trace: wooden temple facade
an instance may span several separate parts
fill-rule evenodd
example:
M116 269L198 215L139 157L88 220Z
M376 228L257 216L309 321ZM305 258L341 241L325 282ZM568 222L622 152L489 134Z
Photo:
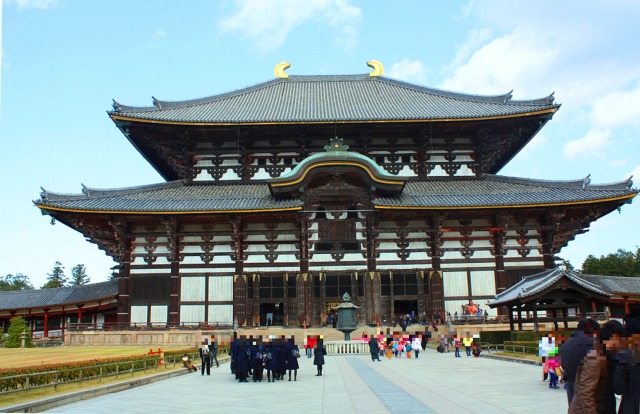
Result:
M571 181L548 181L501 176L497 174L559 110L552 96L526 101L513 100L510 94L495 96L466 95L413 85L381 76L381 65L373 64L371 74L335 76L289 76L282 65L276 68L276 78L258 85L202 99L178 102L153 101L152 107L128 107L115 102L108 116L165 181L160 184L107 190L84 187L81 195L62 195L44 190L36 204L42 211L84 235L118 262L118 322L177 325L187 323L257 324L312 325L324 324L327 312L347 291L359 309L359 322L372 324L400 313L454 313L471 300L482 304L526 276L555 266L557 255L576 235L586 232L590 223L628 203L638 193L630 181L594 186L588 178Z

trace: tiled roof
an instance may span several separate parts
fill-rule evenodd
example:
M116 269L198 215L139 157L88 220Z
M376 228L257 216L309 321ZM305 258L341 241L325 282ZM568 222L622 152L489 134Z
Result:
M640 277L603 276L599 275L581 275L581 278L591 283L600 287L601 289L614 294L628 293L634 295L640 295Z
M105 282L88 284L86 285L47 289L15 291L0 291L0 310L9 310L35 308L50 307L90 302L102 299L107 299L117 297L118 293L118 282L114 280Z
M503 292L497 295L494 300L489 302L489 306L494 307L520 300L525 300L527 298L535 295L557 283L560 279L565 278L598 295L607 296L612 296L607 291L596 285L584 279L581 274L572 271L557 269L547 270L537 274L525 277L519 282Z
M291 76L285 79L276 79L235 91L201 99L173 102L160 101L154 98L152 107L130 107L114 102L114 110L108 113L113 116L155 121L198 123L255 123L355 121L465 119L510 116L560 108L553 101L552 95L540 99L524 101L511 100L511 93L495 96L484 96L456 93L423 87L383 77L373 77L365 75L317 76Z
M49 207L69 210L123 212L187 212L244 211L280 209L288 209L302 206L298 200L277 200L272 197L266 184L226 185L211 185L203 184L185 185L181 180L167 183L122 189L100 190L91 189L84 187L82 195L66 195L44 192L41 199L35 203L45 209Z
M374 199L374 205L382 207L433 208L459 208L542 205L594 201L634 196L638 190L632 190L630 181L605 185L590 186L582 181L547 181L488 175L480 179L473 178L418 181L409 181L400 197L382 197ZM238 184L234 185L186 184L180 180L167 183L122 189L97 190L84 187L84 194L74 195L59 194L43 191L41 199L34 202L41 208L86 211L111 212L211 212L291 209L302 206L301 201L294 199L276 199L271 195L267 184Z
M378 206L397 207L430 207L434 208L447 207L505 206L546 205L553 204L602 200L626 196L638 192L631 189L631 181L604 185L593 186L586 184L583 180L573 181L552 181L525 179L493 175L486 175L482 178L461 178L440 180L409 181L400 197L378 198L374 201Z

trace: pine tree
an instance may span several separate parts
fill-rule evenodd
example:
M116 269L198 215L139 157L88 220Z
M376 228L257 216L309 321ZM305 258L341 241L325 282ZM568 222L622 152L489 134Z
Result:
M31 333L27 325L25 320L21 317L15 317L10 320L10 325L8 329L8 336L5 345L6 348L17 348L21 347L22 341L21 337L23 332L27 332L26 347L32 347L31 337Z
M90 282L90 277L86 273L86 267L82 264L77 264L72 270L71 285L84 285Z
M60 262L56 261L53 269L51 273L47 274L47 282L41 288L57 288L65 286L68 282L68 280L64 273L64 268Z
M3 277L0 277L0 291L6 291L29 290L33 290L34 288L27 276L20 273L15 274L17 275L9 274Z

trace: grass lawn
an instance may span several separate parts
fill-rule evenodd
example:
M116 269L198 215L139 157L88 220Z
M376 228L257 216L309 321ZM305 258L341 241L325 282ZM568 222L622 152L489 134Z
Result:
M24 367L58 363L101 359L105 358L148 354L150 347L68 347L60 346L62 347L42 348L0 348L0 369L5 368ZM182 349L185 347L179 348L174 347L172 348L162 348L163 351ZM153 350L158 351L156 346Z
M0 348L0 368L10 368L20 366L24 367L38 365L77 361L93 360L113 357L141 355L148 353L150 348L146 347L63 347L50 348L16 348L12 349ZM0 399L0 407L23 403L29 401L54 396L85 389L148 376L176 369L183 369L181 364L168 364L154 369L150 369L145 372L139 372L123 374L116 377L110 377L99 380L85 381L81 383L62 384L58 386L56 391L52 387L48 387L3 395ZM167 351L185 348L184 347L163 348L163 351Z

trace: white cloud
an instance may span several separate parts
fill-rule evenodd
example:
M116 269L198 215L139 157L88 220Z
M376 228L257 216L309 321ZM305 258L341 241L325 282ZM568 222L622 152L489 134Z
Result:
M7 0L7 5L12 3L16 4L17 8L21 10L28 9L38 9L43 10L57 7L61 5L61 0Z
M158 28L157 28L152 37L156 39L166 38L166 32L164 29Z
M407 58L405 58L399 62L394 63L386 73L389 77L413 83L424 84L426 80L427 70L426 66L419 60L414 60L412 61Z
M539 94L539 76L550 68L557 54L557 50L553 46L545 37L527 30L516 29L513 33L495 39L480 48L470 57L466 63L456 68L453 74L439 86L444 89L456 91L464 91L482 94L495 94L507 92L513 88L517 88L514 93L524 96L532 90ZM467 43L460 48L459 54L468 54L467 49L476 48L475 44L484 42L488 35L487 31L481 31L476 34L472 34ZM460 55L455 59L461 59Z
M576 140L570 141L565 144L563 153L565 158L569 159L573 159L578 157L589 158L592 156L596 156L601 159L604 156L603 151L610 143L611 137L611 132L608 130L600 130L594 129L587 132L585 136Z
M276 50L283 43L290 32L297 27L311 20L326 24L334 29L338 29L340 33L337 37L337 41L346 49L355 48L357 31L355 26L361 19L361 10L357 7L350 5L348 0L307 0L303 1L295 0L236 0L238 10L234 13L219 20L218 25L223 32L236 33L254 42L258 48L264 51Z
M611 167L622 167L627 165L627 160L612 160L608 162L607 165Z
M612 129L628 125L640 126L640 86L634 90L626 91L619 91L611 93L594 102L590 115L591 121L595 127Z

